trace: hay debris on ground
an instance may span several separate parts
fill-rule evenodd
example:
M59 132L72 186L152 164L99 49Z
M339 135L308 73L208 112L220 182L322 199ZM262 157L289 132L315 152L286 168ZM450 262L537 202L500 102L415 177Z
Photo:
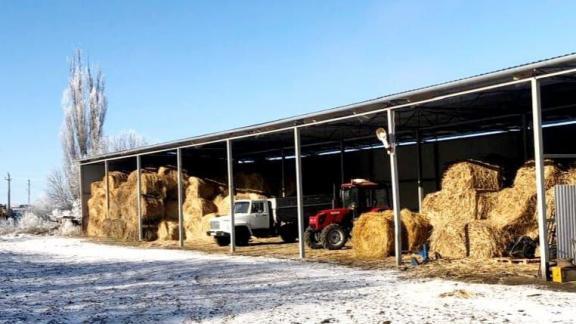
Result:
M446 292L439 294L440 299L441 298L452 297L464 299L469 299L478 296L479 294L462 289L457 289L452 291Z

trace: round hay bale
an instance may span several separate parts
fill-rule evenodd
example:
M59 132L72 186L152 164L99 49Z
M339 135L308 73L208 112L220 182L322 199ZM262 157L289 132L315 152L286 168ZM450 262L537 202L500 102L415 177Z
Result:
M454 163L444 173L441 184L442 190L459 191L470 189L485 191L497 191L501 189L502 180L501 169L500 167L482 162L470 160L470 161Z
M170 221L161 221L158 226L157 235L157 239L162 241L177 240L179 239L179 227L178 222Z
M390 256L394 253L394 230L393 213L390 209L382 212L370 212L362 214L354 223L351 240L354 256L359 259L379 259Z

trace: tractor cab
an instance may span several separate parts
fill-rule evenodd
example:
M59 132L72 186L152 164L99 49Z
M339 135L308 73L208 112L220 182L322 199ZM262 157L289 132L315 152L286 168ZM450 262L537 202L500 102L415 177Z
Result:
M358 217L363 213L369 211L374 210L387 209L388 194L385 186L365 179L354 179L349 183L342 184L340 193L341 195L342 207L350 210L353 214L354 219Z

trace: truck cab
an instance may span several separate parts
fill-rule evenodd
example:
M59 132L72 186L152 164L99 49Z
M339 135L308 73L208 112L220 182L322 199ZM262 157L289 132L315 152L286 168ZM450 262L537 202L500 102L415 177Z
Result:
M276 199L249 200L235 200L234 207L236 244L240 246L247 245L251 236L260 237L268 237L278 235L282 233L282 224L277 220L276 213ZM230 244L231 222L230 214L212 219L210 223L210 228L206 235L213 237L218 246L225 246ZM291 235L280 236L292 242L295 237L291 239Z

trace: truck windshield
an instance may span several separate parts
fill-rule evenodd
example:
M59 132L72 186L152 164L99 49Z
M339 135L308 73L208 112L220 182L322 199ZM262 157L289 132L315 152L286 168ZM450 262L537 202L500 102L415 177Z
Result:
M235 202L234 209L234 213L248 213L250 203L246 201L242 201L244 202Z

